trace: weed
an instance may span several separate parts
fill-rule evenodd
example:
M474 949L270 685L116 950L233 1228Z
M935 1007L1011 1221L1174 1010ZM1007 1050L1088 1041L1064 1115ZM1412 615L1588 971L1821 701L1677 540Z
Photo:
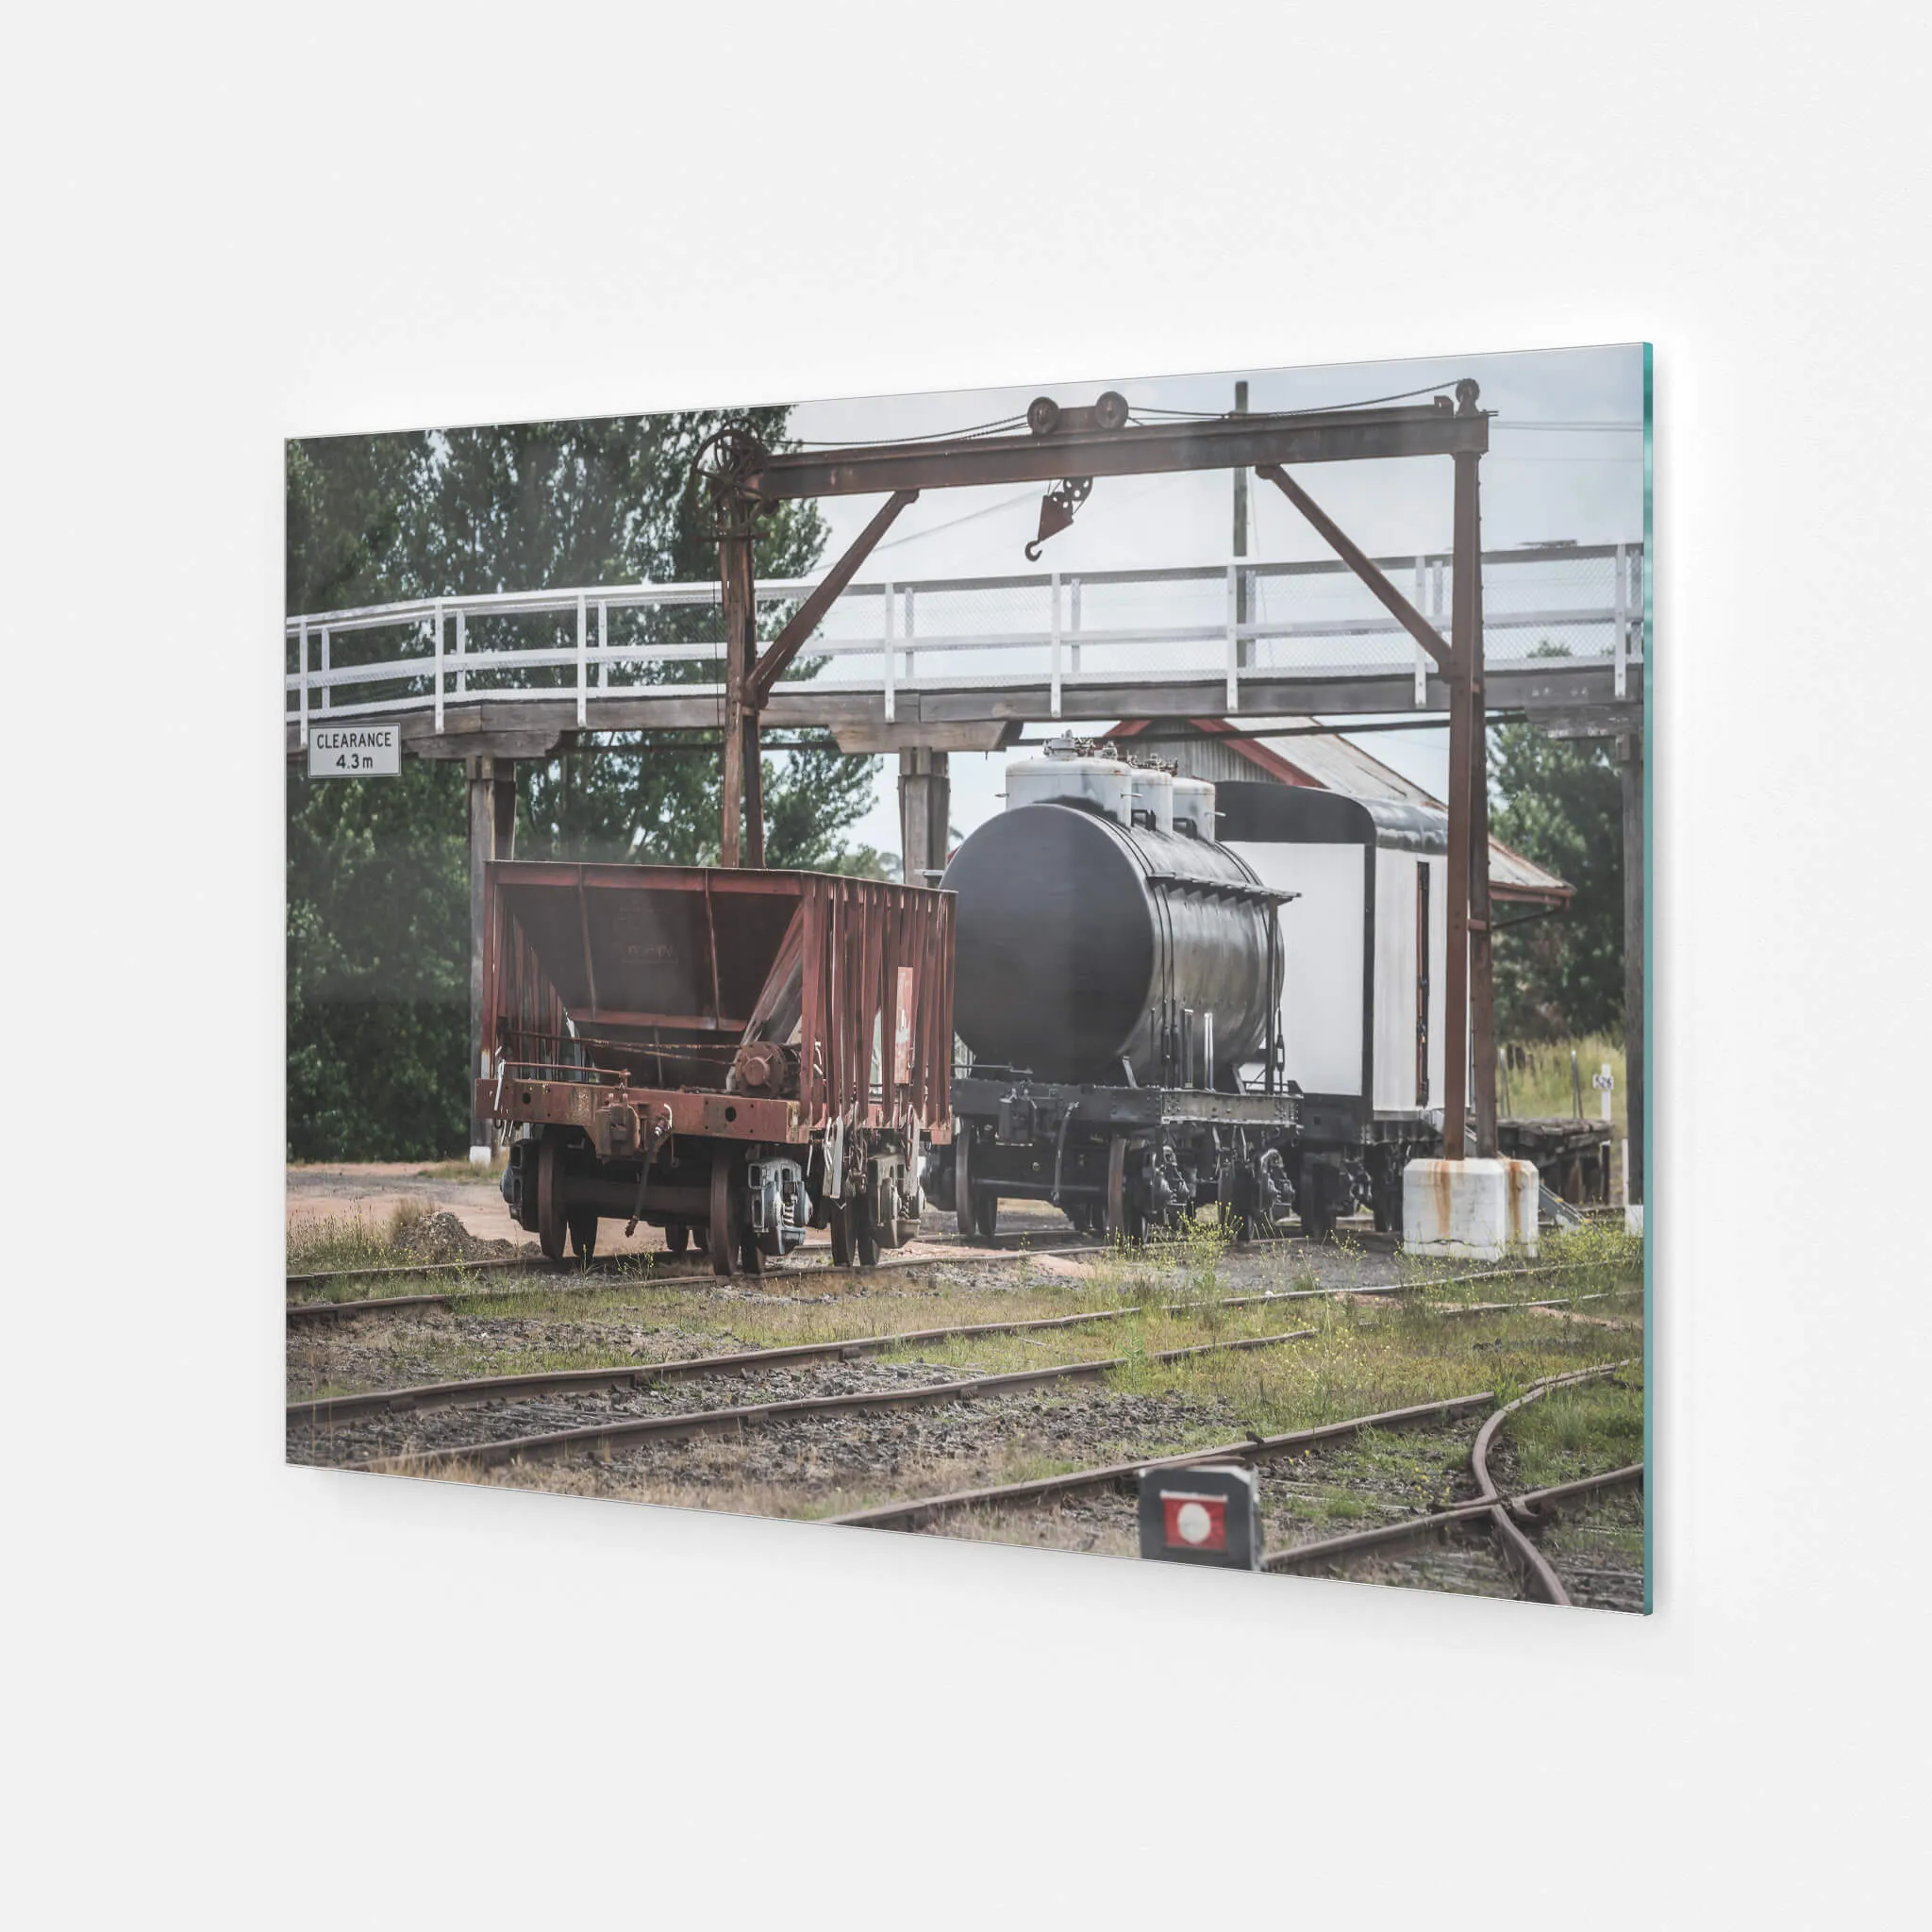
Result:
M287 1271L292 1274L408 1265L414 1258L405 1245L405 1237L425 1218L426 1210L420 1203L401 1202L393 1208L385 1224L377 1225L361 1215L314 1218L289 1229L286 1240Z

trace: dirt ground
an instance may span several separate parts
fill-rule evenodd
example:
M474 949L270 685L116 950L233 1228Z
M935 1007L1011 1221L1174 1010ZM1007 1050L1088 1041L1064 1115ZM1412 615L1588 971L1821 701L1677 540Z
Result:
M452 1214L471 1236L481 1241L506 1241L535 1251L534 1240L513 1223L500 1191L500 1170L458 1178L431 1174L429 1162L291 1165L286 1171L286 1223L291 1237L326 1220L356 1216L379 1228L399 1205ZM1012 1202L1002 1204L1000 1236L1034 1234L1073 1240L1072 1227L1057 1210L1041 1204ZM662 1230L642 1223L627 1241L622 1219L600 1222L597 1251L600 1256L641 1256L664 1253ZM917 1241L895 1252L908 1258L945 1251ZM932 1231L950 1235L954 1218L927 1211ZM806 1252L830 1249L827 1236L815 1230L807 1238Z

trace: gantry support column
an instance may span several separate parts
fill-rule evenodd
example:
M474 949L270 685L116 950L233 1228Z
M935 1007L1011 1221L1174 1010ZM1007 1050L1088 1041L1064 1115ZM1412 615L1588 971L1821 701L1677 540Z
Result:
M899 797L902 832L902 878L908 885L922 886L938 883L926 874L942 872L946 862L950 808L949 756L946 752L909 747L899 752Z
M1475 579L1478 563L1474 462L1459 457L1455 461L1449 718L1448 847L1446 856L1447 927L1445 1003L1443 1158L1454 1161L1464 1158L1470 1062L1470 912L1472 843L1469 827L1474 741L1473 667L1478 651Z
M1646 1105L1645 1075L1645 838L1643 740L1641 729L1621 736L1615 742L1621 770L1624 890L1625 1100L1630 1203L1642 1204L1645 1199L1644 1132Z
M491 1151L491 1125L475 1111L475 1080L488 1076L485 1049L494 1043L483 1041L483 989L485 928L485 866L489 860L513 858L516 789L514 760L485 756L466 759L470 887L470 964L469 1088L473 1097L469 1145L472 1160L487 1160Z
M1497 1057L1495 1038L1489 859L1486 677L1480 547L1479 456L1470 455L1455 458L1459 489L1467 473L1473 580L1473 637L1470 665L1470 773L1468 801L1469 848L1470 1017L1473 1100L1477 1158L1498 1158Z

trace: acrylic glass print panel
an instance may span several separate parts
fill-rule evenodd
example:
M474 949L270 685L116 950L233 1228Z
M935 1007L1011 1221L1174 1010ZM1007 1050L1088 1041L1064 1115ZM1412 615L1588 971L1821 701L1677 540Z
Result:
M1650 353L1626 345L301 439L287 444L288 1458L300 1463L1190 1564L1627 1610L1648 1608L1645 1224L1648 686L1651 659Z

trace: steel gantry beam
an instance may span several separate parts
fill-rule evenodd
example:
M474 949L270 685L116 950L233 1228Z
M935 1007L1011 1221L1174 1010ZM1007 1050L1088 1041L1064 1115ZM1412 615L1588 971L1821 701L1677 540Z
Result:
M1040 541L1068 524L1095 478L1250 467L1274 483L1446 675L1450 690L1449 899L1450 939L1444 1157L1457 1160L1464 1154L1469 1074L1473 1070L1477 1153L1496 1155L1495 1075L1491 990L1480 576L1479 461L1489 445L1489 414L1477 408L1477 384L1466 378L1424 406L1217 417L1174 423L1134 424L1126 399L1108 391L1092 408L1065 409L1043 396L1027 410L1028 434L974 435L825 450L770 451L742 425L719 433L699 456L717 512L727 662L721 855L724 866L763 863L758 719L779 677L899 513L924 491L1032 482L1055 486L1042 508ZM1288 473L1287 465L1448 456L1455 464L1452 632L1446 641ZM753 558L757 521L784 501L876 493L889 499L761 657L756 638Z

